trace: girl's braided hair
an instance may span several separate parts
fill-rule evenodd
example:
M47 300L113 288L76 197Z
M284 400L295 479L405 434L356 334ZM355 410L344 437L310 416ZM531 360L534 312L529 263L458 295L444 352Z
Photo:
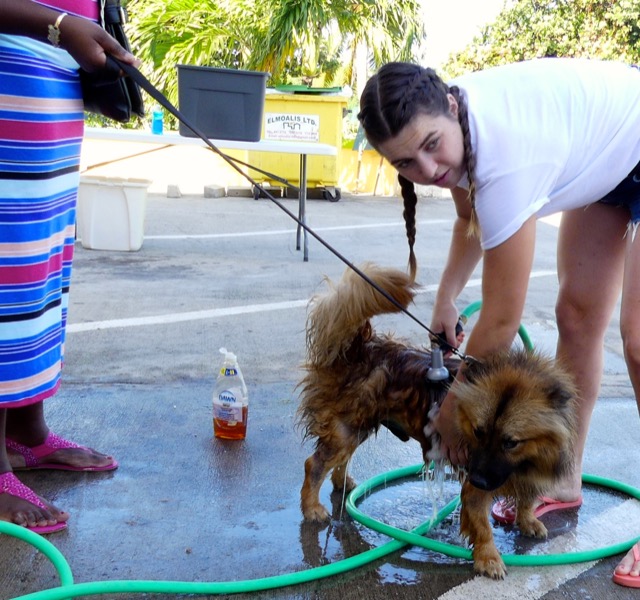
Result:
M410 63L392 62L381 67L376 75L372 76L367 83L360 100L360 110L358 117L369 143L376 149L383 143L399 134L417 114L427 114L433 116L450 115L448 94L452 95L458 104L458 120L462 129L463 139L464 157L469 183L469 199L472 210L470 234L476 235L478 231L475 209L475 157L472 150L466 102L457 86L447 86L434 70ZM403 176L398 175L404 206L403 214L410 251L409 261L410 275L414 280L417 270L417 264L414 251L416 229L415 222L417 199L414 184Z

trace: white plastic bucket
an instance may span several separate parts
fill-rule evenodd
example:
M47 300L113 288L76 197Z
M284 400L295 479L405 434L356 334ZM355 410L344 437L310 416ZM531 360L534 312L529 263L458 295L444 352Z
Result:
M130 179L101 176L81 176L78 197L77 220L77 233L84 248L98 250L137 251L142 247L144 236L144 225L146 210L147 190L152 181L144 179Z

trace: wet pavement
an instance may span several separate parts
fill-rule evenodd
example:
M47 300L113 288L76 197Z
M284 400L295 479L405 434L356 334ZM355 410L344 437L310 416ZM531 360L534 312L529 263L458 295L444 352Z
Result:
M46 538L65 556L82 597L153 598L218 595L257 599L402 599L513 598L528 599L637 598L637 592L614 585L609 577L620 556L559 566L511 567L503 583L473 577L471 562L427 548L408 546L364 564L352 564L389 542L389 538L352 520L326 481L321 500L334 511L329 526L303 524L298 504L304 461L312 449L295 427L296 387L304 354L306 301L323 286L323 277L339 278L345 265L312 238L309 263L295 247L295 223L269 200L188 196L173 200L156 193L149 195L144 244L139 252L94 251L77 245L63 386L58 396L45 404L50 426L61 435L115 455L121 466L113 473L30 472L19 476L29 486L73 515L67 531ZM399 199L344 195L340 202L310 201L308 223L328 242L356 264L367 260L404 269L407 249ZM495 527L497 543L504 554L560 554L598 549L629 540L639 534L640 504L626 495L589 484L582 509L548 516L549 541L531 543L511 528ZM639 487L637 464L640 424L621 354L615 317L606 340L606 374L588 442L585 472ZM408 530L420 525L457 493L457 484L447 480L440 498L433 498L434 486L415 476L372 489L357 506L369 516ZM422 289L411 311L427 323L440 268L445 259L453 217L451 201L424 197L418 207L417 251ZM213 439L211 398L222 345L238 355L250 393L248 436L244 442ZM537 347L554 350L555 225L542 223L524 323ZM12 599L61 585L52 563L31 546L4 534L0 539L0 599ZM418 443L402 443L385 430L358 449L350 471L359 482L421 462ZM387 316L377 321L377 326L423 344L427 335L406 316ZM434 539L459 546L455 511L429 534ZM460 308L479 298L479 271L461 297ZM282 200L291 211L297 211L296 200ZM212 582L242 582L229 589Z

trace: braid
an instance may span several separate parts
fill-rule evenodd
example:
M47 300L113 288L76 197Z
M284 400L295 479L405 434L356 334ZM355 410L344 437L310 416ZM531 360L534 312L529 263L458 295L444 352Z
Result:
M398 123L406 123L411 120L415 114L415 104L417 97L428 94L427 86L430 84L429 69L419 69L405 88L399 104L397 108ZM386 108L388 113L390 107L382 106L383 110Z
M450 90L433 69L409 63L391 62L381 67L377 74L369 79L361 97L358 118L371 145L377 149L379 145L399 133L418 113L437 114L447 114L449 110L447 94Z
M449 87L432 69L409 63L391 62L381 67L378 72L367 81L360 100L360 110L358 117L369 143L379 151L381 144L396 136L419 114L451 116L449 94L453 95L458 104L458 120L462 131L464 159L469 186L468 198L471 205L471 216L469 228L469 236L479 236L479 227L475 208L476 190L476 182L475 178L476 158L472 147L467 106L459 88L455 86ZM398 180L401 188L404 205L403 214L410 253L409 258L409 267L411 276L414 280L417 272L417 263L414 251L417 196L412 182L399 175Z
M436 108L448 109L448 104L441 101L449 92L449 88L442 80L432 68L421 68L405 91L403 100L408 110L406 112L406 119L410 120L419 112L429 111L427 107Z
M463 136L463 142L464 158L469 186L468 194L468 198L471 205L471 216L468 234L471 237L479 237L479 227L475 205L475 189L476 191L475 176L476 158L472 148L470 131L469 127L468 112L466 102L457 86L450 86L449 91L456 100L458 104L458 118L461 128Z
M409 268L411 281L415 281L417 272L417 263L414 251L415 240L416 236L416 214L417 196L415 192L415 188L413 183L401 175L398 175L398 180L401 187L401 191L404 205L403 216L405 222L406 234L409 246Z

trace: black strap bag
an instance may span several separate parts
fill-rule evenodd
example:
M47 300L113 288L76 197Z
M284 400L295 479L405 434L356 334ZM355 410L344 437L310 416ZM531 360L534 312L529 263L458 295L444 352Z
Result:
M81 69L80 74L84 104L86 111L98 114L119 122L128 122L134 114L144 118L144 106L141 90L138 84L127 75L121 76L121 69L111 57L107 56L107 62L105 68L93 73L87 73ZM119 0L100 0L100 7L99 24L126 49L130 52L130 46L123 27L126 22L126 11Z

